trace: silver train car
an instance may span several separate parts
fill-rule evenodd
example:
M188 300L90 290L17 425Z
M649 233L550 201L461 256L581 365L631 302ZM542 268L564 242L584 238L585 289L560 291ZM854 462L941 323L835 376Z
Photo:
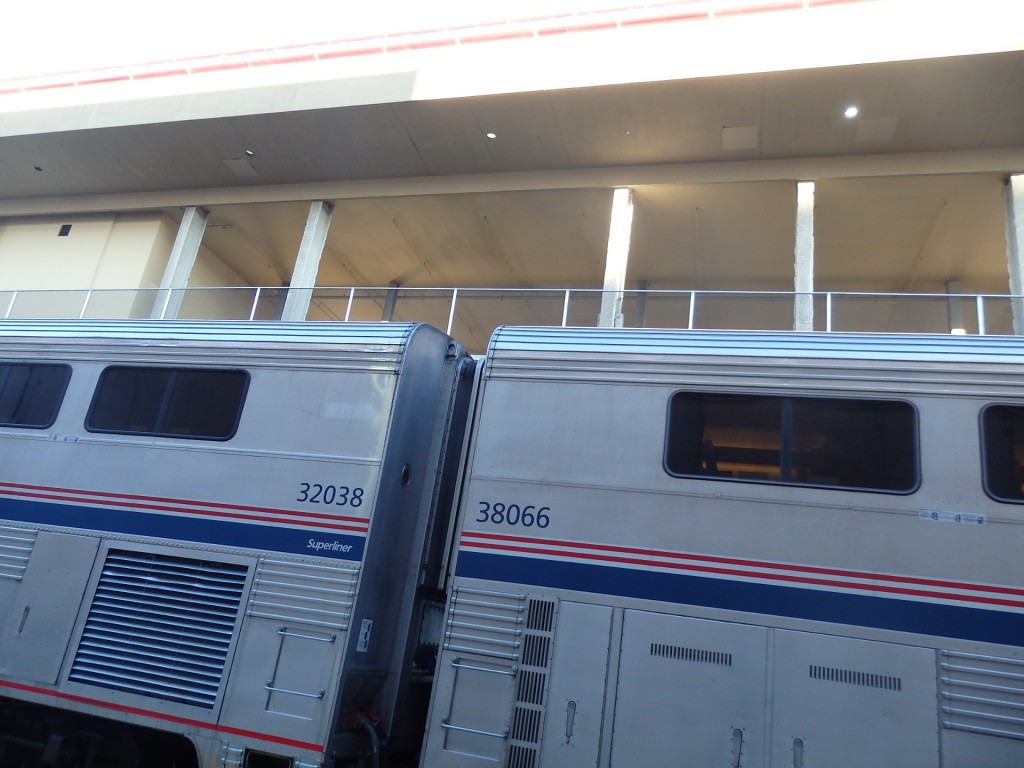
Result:
M460 457L447 451L460 443L473 364L461 347L431 327L396 324L229 324L52 322L0 323L0 766L306 768L376 758L386 736L394 750L419 748L431 649L418 643L420 623L440 613L439 583L452 506L441 485Z
M463 484L443 636L422 761L425 768L568 768L646 766L827 768L1002 768L1024 764L1024 343L1020 339L988 338L505 328L497 330L481 368Z
M533 768L650 766L992 768L1024 764L1024 346L1011 338L502 328L479 363L432 327L399 324L25 323L0 322L0 767L330 768L358 765Z

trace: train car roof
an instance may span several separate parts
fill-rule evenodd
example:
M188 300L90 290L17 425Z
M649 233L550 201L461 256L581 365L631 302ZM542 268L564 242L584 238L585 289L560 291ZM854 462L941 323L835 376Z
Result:
M39 360L96 360L122 363L313 367L398 373L412 360L419 361L452 353L453 345L449 337L430 325L409 323L210 321L202 322L178 321L0 320L0 356L30 357Z
M572 353L595 357L618 357L624 355L655 355L670 358L685 356L715 357L782 358L953 363L958 362L1024 364L1024 336L977 336L930 334L880 334L823 332L697 331L660 329L548 328L536 327L499 327L493 335L488 350L488 358L540 355L548 357Z
M982 336L658 330L502 327L494 333L483 369L484 378L523 381L568 381L598 383L710 387L718 391L787 390L890 393L894 395L959 392L963 395L1018 398L1024 395L1024 337Z
M218 321L134 320L36 320L8 319L0 321L0 340L18 338L87 339L104 339L149 342L170 341L236 343L300 343L379 345L392 346L405 344L419 324L407 323Z

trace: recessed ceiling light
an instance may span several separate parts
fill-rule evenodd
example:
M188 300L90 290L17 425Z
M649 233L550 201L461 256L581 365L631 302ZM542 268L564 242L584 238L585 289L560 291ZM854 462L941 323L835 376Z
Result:
M485 134L488 139L496 139L497 135L493 132L489 132Z
M844 116L851 119L855 117L859 114L859 109L856 105L847 106L844 112Z

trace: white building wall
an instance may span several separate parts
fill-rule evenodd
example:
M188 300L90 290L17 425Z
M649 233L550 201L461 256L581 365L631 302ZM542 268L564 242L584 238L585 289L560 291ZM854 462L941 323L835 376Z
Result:
M82 312L94 317L132 316L147 299L137 292L155 272L159 277L170 249L166 245L168 231L173 239L174 222L157 213L60 217L48 217L26 221L10 221L0 224L0 292L49 290L46 294L23 293L12 299L11 316L76 316ZM60 236L61 227L69 227L66 236ZM89 295L90 290L105 289L95 295ZM7 313L7 301L0 310Z
M201 246L188 281L188 288L207 288L211 290L189 291L183 301L179 315L180 319L200 318L207 319L247 319L251 310L255 290L237 287L248 285L247 280L232 269L208 248Z
M178 228L177 222L161 213L56 217L0 222L0 317L9 311L12 317L47 317L144 318L149 316ZM253 294L247 290L203 292L190 299L183 317L247 318ZM189 287L244 286L247 282L206 247L201 249L189 281ZM71 225L66 236L58 236L62 226Z

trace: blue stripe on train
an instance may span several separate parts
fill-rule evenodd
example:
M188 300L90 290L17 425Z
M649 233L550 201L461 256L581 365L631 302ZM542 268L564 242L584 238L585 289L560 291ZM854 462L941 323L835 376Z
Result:
M183 543L189 542L351 560L362 560L365 546L365 537L322 530L293 528L216 520L188 518L122 509L113 509L38 502L15 499L0 500L0 518L18 522L158 538Z
M1024 614L940 604L844 593L589 564L491 554L463 550L458 553L457 576L666 602L777 616L1020 646L1024 646Z

